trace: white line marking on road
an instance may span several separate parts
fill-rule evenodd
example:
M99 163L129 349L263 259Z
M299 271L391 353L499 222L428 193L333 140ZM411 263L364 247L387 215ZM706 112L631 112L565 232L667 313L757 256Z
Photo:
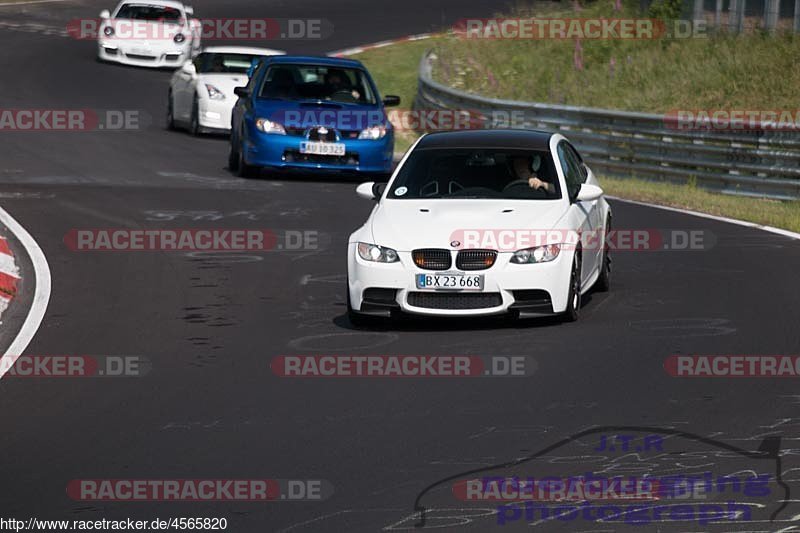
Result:
M25 350L40 326L49 302L52 284L50 271L47 261L43 252L31 235L5 210L0 207L0 223L6 226L23 246L33 265L35 278L35 289L32 303L27 316L18 334L3 356L3 358L8 358L6 364L0 365L0 379L13 365L16 360Z
M0 2L0 7L12 6L25 5L47 3L61 3L70 1L72 0L23 0L21 1L4 3Z
M684 209L654 204L611 196L606 196L606 198L623 202L675 212L733 224L778 234L793 239L800 240L800 233L796 233L784 229L736 219L725 217Z

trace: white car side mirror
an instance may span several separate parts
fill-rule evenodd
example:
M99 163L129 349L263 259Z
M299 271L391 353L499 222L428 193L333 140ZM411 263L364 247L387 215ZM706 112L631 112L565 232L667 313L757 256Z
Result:
M189 6L185 6L185 11L186 15L190 16L194 15L194 11L193 7Z
M358 196L364 199L373 200L377 199L374 193L375 182L365 182L358 185L356 189L356 192Z
M100 16L101 19L106 20L110 18L110 11L106 9L105 9L101 11L99 16Z
M190 60L185 62L181 68L182 72L183 72L193 77L195 76L197 72L194 63Z
M601 188L595 185L583 183L585 184L582 184L577 196L577 201L593 201L598 199L603 196L604 192Z

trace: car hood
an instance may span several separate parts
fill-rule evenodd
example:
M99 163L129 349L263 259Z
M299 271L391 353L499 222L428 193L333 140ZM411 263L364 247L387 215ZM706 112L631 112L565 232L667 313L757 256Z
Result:
M210 73L199 74L197 82L198 87L202 88L203 84L209 84L214 86L225 94L226 98L230 98L234 100L239 97L234 95L234 88L239 87L246 86L248 82L248 78L246 74L232 74Z
M424 247L451 248L451 241L461 239L459 232L465 230L549 230L554 228L566 212L564 202L560 200L512 200L438 199L434 200L384 200L376 208L370 220L370 230L375 244L391 247L399 251L408 251Z
M384 110L381 106L342 104L309 100L304 101L257 98L255 104L257 116L270 119L281 124L299 127L323 126L341 130L358 130L377 125L386 125L391 127Z

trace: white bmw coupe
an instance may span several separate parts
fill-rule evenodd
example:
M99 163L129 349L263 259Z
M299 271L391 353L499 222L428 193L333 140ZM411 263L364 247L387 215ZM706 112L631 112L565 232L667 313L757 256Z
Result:
M192 60L186 61L182 67L173 74L169 87L166 123L169 130L181 126L185 127L194 135L209 132L228 133L231 129L231 117L233 108L238 98L234 93L234 89L248 84L248 71L257 59L273 55L283 55L283 51L264 48L229 46L205 47L200 54Z
M386 186L369 182L357 186L358 195L377 201L366 223L350 236L348 246L348 315L356 325L400 312L436 316L474 316L504 314L531 316L562 315L567 322L578 319L582 296L593 286L598 290L608 290L612 262L606 244L612 213L594 174L566 138L559 134L525 130L475 130L426 134L405 155Z

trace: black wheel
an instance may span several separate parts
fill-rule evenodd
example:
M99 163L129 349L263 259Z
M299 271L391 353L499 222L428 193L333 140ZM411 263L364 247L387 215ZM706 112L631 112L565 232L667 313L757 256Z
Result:
M573 261L570 283L567 308L563 315L564 320L568 322L573 322L578 320L579 316L581 301L581 257L579 249L575 254Z
M166 118L166 128L171 131L174 131L176 128L174 117L173 99L171 90L168 95L168 100Z
M610 216L607 220L603 243L603 251L601 259L600 274L598 279L595 285L595 289L599 292L607 292L610 288L611 264L612 262L610 250L606 244L606 236L610 230L611 224L611 220Z
M238 172L239 158L238 152L235 147L236 140L232 136L231 139L228 158L228 169L234 172Z
M257 167L247 164L244 157L244 151L243 142L240 141L237 151L237 156L236 171L238 176L244 178L253 178L258 177L259 173Z
M190 134L194 136L199 136L201 133L199 121L199 106L198 101L196 95L193 102L190 123Z

